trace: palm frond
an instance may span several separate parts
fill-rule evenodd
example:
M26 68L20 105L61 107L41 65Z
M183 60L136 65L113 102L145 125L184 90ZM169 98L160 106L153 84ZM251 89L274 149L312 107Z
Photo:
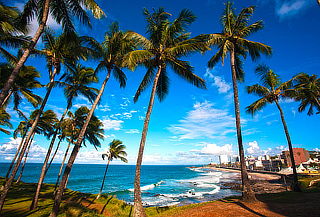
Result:
M134 97L134 102L137 102L140 95L151 83L154 78L155 74L154 69L155 68L151 67L149 68L148 68L146 73L137 90Z
M262 109L266 106L269 101L268 100L266 97L262 97L264 98L261 98L256 101L250 105L251 106L246 107L246 112L252 115L253 115L258 111Z

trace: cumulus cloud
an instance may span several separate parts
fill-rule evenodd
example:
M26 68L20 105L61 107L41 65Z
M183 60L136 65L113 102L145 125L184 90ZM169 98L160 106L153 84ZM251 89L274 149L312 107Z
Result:
M256 154L260 154L261 152L261 150L257 142L258 141L252 141L254 142L249 142L248 145L249 146L246 150L248 154L252 155Z
M231 155L233 153L232 150L232 144L227 144L220 146L219 146L216 144L207 144L200 150L192 150L192 152L194 152L198 153L202 155L212 155L216 156L223 155Z
M179 140L184 139L209 138L221 138L231 133L235 133L235 129L234 118L227 110L214 108L214 105L208 101L200 102L195 103L192 110L188 112L187 116L181 120L180 120L178 124L172 125L168 128L170 132L177 135ZM245 120L242 121L245 122Z
M225 81L222 77L213 75L209 69L207 69L205 74L204 75L212 84L212 86L214 86L218 88L218 92L221 93L226 93L231 89L231 85Z
M12 138L11 137L9 141L0 145L0 160L12 160L21 142L22 138L18 137L17 139ZM33 142L31 145L28 157L28 161L38 161L42 160L45 156L47 152L47 149L44 148Z
M246 149L246 153L249 155L257 156L260 155L266 155L264 154L271 155L275 155L279 154L284 150L286 150L286 147L284 146L277 146L273 148L261 149L257 141L251 141L253 142L249 142L247 146L249 147Z
M123 121L121 120L111 119L107 117L108 118L103 119L102 122L104 126L103 125L104 130L120 130L122 126Z

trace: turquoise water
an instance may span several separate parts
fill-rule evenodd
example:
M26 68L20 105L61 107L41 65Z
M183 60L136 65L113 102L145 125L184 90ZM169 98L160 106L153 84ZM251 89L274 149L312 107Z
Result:
M202 202L221 198L232 195L238 195L238 192L228 189L221 189L221 182L227 182L235 174L216 171L210 171L203 169L190 169L189 166L166 166L143 165L141 173L141 188L143 201L146 206L156 206L179 205ZM129 203L133 203L133 184L134 180L135 166L131 165L110 165L104 187L104 193L116 195L120 199L124 200ZM78 191L89 193L98 193L100 188L103 175L105 169L105 165L87 164L75 164L72 169L68 184L68 188ZM27 182L37 182L41 168L41 164L31 163L26 165L22 181ZM45 179L46 183L55 183L57 174L59 169L60 164L52 164ZM0 176L4 176L9 165L5 163L0 163Z

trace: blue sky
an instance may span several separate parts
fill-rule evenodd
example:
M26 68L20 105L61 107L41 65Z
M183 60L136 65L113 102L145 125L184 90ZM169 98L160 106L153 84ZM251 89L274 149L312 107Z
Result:
M228 60L223 67L220 63L212 70L206 68L207 61L215 53L215 49L203 55L197 54L187 58L195 68L195 73L206 79L208 90L197 89L171 73L169 94L163 102L156 100L151 118L144 158L144 164L203 164L216 161L219 154L236 154L237 150L230 69ZM305 0L269 0L246 1L242 0L235 3L237 9L251 5L257 5L252 21L263 20L265 25L263 30L251 36L250 39L270 45L273 49L272 57L262 58L256 62L246 59L244 67L246 73L245 82L239 85L243 137L246 153L256 155L264 153L275 154L286 148L286 141L279 115L275 105L269 105L253 117L245 113L245 107L258 98L245 94L245 86L257 83L258 79L254 73L254 69L258 63L265 63L281 76L284 81L301 72L319 75L320 61L319 45L320 23L320 8L315 1ZM126 70L128 80L126 89L120 89L118 84L112 78L108 83L100 105L96 111L96 115L103 121L105 130L106 138L98 152L91 146L82 148L76 163L102 163L101 154L106 148L108 143L114 138L122 140L127 147L129 164L135 164L145 112L149 97L150 89L144 92L138 102L134 104L132 99L145 71L142 67L133 72ZM99 3L108 16L101 20L92 20L93 28L89 29L83 26L78 26L79 35L88 35L93 36L101 42L110 22L118 21L123 30L132 30L145 35L145 23L142 11L144 7L149 9L163 7L175 17L184 7L193 11L198 19L190 26L189 30L194 37L199 34L219 32L221 28L219 19L224 7L224 1L216 0L197 1L193 0L185 1L179 0L101 1ZM298 104L290 100L280 102L283 107L294 147L301 147L311 150L320 148L316 135L319 130L319 116L308 116L304 113L298 113L297 108ZM17 141L6 135L0 133L0 162L8 162L15 150ZM42 162L49 142L41 136L37 136L32 147L29 162ZM66 105L61 88L55 88L50 98L46 109L52 109L61 115ZM41 83L48 82L44 59L30 58L26 65L35 65L42 75ZM90 104L80 96L74 103L74 107ZM60 26L49 18L50 27L57 31L61 31ZM26 113L32 111L31 104L25 103L22 107ZM63 145L56 162L60 161L67 144ZM10 111L14 120L12 122L16 126L19 120L14 112ZM19 7L23 6L23 1L13 1L12 5ZM84 66L96 67L97 62L85 62ZM44 90L38 90L39 95L44 96ZM34 20L31 30L35 29L36 25ZM101 81L105 74L99 74ZM41 42L37 47L41 48ZM99 88L100 83L95 86Z

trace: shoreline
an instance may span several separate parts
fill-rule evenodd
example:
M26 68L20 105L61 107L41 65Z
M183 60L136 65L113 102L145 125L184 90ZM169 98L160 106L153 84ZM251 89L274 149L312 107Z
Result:
M290 185L285 181L284 183L284 181L281 174L267 174L263 173L251 172L248 171L248 174L251 186L256 194L275 193L290 191L291 189ZM236 169L226 168L220 168L208 166L203 166L201 168L213 171L218 171L227 173L234 174L234 176L229 176L226 180L222 179L220 183L222 187L222 188L236 190L241 191L241 171Z

